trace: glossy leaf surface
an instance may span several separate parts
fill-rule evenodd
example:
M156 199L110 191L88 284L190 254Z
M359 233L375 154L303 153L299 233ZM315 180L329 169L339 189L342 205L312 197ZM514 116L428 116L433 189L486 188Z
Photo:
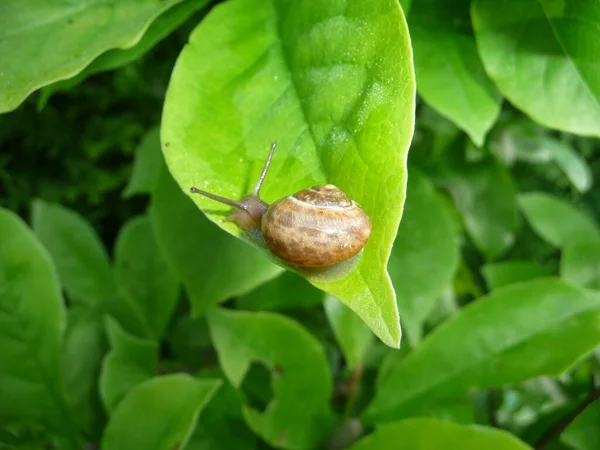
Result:
M361 205L373 222L372 234L357 267L344 276L308 277L314 284L343 301L361 317L386 344L399 346L400 332L394 293L386 271L386 266L401 215L406 183L406 154L413 130L415 89L408 31L397 0L361 0L346 4L335 2L302 2L235 0L217 6L196 29L178 60L169 86L162 123L163 151L170 169L185 193L193 186L230 198L238 199L249 193L264 163L270 143L275 140L279 146L260 196L269 203L300 190L319 184L329 183L337 185ZM232 223L222 221L231 208L197 195L193 200L219 226L250 243L251 239Z

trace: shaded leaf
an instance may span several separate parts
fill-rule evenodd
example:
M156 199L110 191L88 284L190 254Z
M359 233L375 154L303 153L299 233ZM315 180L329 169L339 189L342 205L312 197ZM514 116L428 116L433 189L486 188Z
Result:
M411 41L413 45L418 92L428 104L450 119L466 132L477 146L482 146L487 133L495 122L500 112L501 96L486 74L479 57L473 37L462 33L450 26L439 26L414 18L411 13L410 23Z
M528 281L537 278L548 276L553 274L549 268L544 267L533 261L504 261L500 262L486 264L482 267L481 272L484 277L489 290L492 291L504 286L519 282Z
M301 308L307 308L321 304L325 294L313 286L307 281L296 273L287 271L272 280L241 296L236 299L236 308L256 311L259 310L283 310Z
M158 182L163 165L163 158L160 146L160 131L158 127L155 127L146 134L135 152L135 157L132 174L126 187L122 193L125 198L138 194L151 194Z
M329 322L335 336L336 340L342 351L348 366L352 368L362 363L363 359L367 352L373 341L373 335L370 330L355 313L334 297L328 295L324 300L324 308Z
M600 343L600 298L598 294L580 290L555 279L547 278L512 285L499 289L467 306L428 335L421 345L405 358L402 363L392 368L378 386L376 395L365 415L369 422L383 422L418 414L429 415L435 411L436 404L460 398L472 387L485 388L519 382L543 375L559 375ZM560 348L561 352L541 352L539 348Z
M519 206L532 228L545 240L554 246L561 247L570 241L586 239L592 240L600 239L600 231L592 219L575 207L566 201L542 192L521 193L518 197Z
M61 378L60 361L61 343L66 323L64 306L57 275L49 255L23 221L15 214L0 207L0 306L0 384L2 388L0 399L0 418L50 426L61 429L72 436L75 431L73 421L67 406ZM73 442L69 448L76 448L78 438L70 437Z
M92 435L104 426L103 410L98 392L97 386L103 357L108 348L105 333L103 316L96 311L84 305L75 305L67 310L67 326L62 349L62 368L68 403L82 429Z
M594 450L600 448L600 400L597 400L592 403L568 425L568 427L561 433L560 440L574 450Z
M489 156L475 162L454 160L449 166L444 169L446 178L444 183L454 200L462 216L466 230L477 248L490 260L498 258L505 250L513 244L518 221L516 198L516 190L509 172L494 158Z
M338 298L359 314L387 345L399 346L400 332L394 293L385 269L401 215L406 183L406 155L414 124L414 80L408 31L397 0L360 0L350 3L235 0L215 7L193 33L173 72L166 100L161 132L165 157L172 173L185 193L193 186L236 200L248 193L265 160L269 143L277 140L279 146L261 195L268 203L316 184L331 183L337 185L359 203L372 220L373 226L371 237L357 266L348 273L339 274L331 269L303 272L315 285ZM269 253L232 223L222 221L230 207L196 195L193 200L220 227Z
M249 426L260 436L272 445L281 448L315 448L328 433L332 418L329 406L329 399L332 393L331 376L325 354L318 341L299 325L286 317L271 313L254 313L215 309L208 316L211 336L218 352L220 365L233 386L239 389L253 361L259 361L267 366L271 371L274 398L262 413L246 404L243 408L244 416Z
M101 54L110 49L131 47L141 39L148 27L159 15L180 1L166 0L159 2L152 0L108 0L100 3L96 2L75 3L58 0L32 0L27 2L11 2L3 5L3 13L0 17L0 52L3 56L3 69L0 73L0 112L6 112L14 109L33 91L47 84L74 76Z
M444 201L436 192L431 182L422 174L411 168L404 214L394 245L388 267L396 292L398 305L402 315L402 324L412 345L416 345L421 337L423 322L434 307L436 302L446 287L450 285L458 264L459 251L458 244L458 231L453 219Z
M126 290L151 330L151 337L155 339L161 338L170 319L179 298L179 283L174 274L172 269L164 259L158 247L150 218L146 216L139 216L130 220L123 226L118 235L115 247L115 271L117 280L122 288Z
M600 290L600 237L595 239L588 239L582 238L568 243L563 247L560 264L560 273L561 277L570 282L582 287Z
M171 450L184 447L195 425L200 412L221 384L219 380L199 380L184 374L173 374L150 379L131 390L114 411L106 428L101 446L102 450L131 450L144 449Z
M596 64L598 48L588 43L600 41L600 7L593 0L571 0L567 2L558 2L554 0L524 0L518 1L474 0L472 15L479 51L487 72L505 96L514 104L544 126L584 135L600 136L600 78Z
M158 243L165 257L175 270L185 287L195 315L201 314L214 305L249 291L279 274L283 270L270 262L256 250L224 233L207 219L179 189L164 167L158 186L152 197L151 216Z
M106 326L111 349L104 359L99 383L100 392L104 406L109 413L113 412L120 401L134 387L151 378L155 375L158 362L158 342L141 339L126 332L114 319L107 317Z
M384 425L351 447L351 450L436 450L443 448L445 450L532 450L529 446L507 432L497 429L476 425L464 426L445 421L434 419L418 418L400 421Z

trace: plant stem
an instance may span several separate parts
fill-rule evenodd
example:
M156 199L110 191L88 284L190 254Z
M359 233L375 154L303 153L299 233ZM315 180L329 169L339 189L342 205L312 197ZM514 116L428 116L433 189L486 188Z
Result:
M555 424L548 428L535 445L535 450L543 450L547 448L587 407L596 400L600 398L600 388L594 386L586 399L571 412L556 422Z
M343 417L346 419L350 418L352 415L356 401L359 391L359 385L363 370L362 364L359 361L353 369L350 375L348 382L348 395Z

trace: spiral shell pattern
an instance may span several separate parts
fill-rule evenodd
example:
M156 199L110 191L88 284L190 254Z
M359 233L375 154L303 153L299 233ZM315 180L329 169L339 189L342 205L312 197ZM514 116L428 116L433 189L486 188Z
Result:
M312 187L283 198L269 206L262 219L261 228L266 244L274 255L291 265L302 267L320 267L335 264L348 259L357 254L364 246L369 238L371 230L371 222L360 206L339 188L330 184Z

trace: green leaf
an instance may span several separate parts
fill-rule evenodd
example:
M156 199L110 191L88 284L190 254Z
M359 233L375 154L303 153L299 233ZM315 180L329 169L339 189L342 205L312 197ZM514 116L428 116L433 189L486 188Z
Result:
M547 242L557 247L563 247L566 243L578 240L593 240L600 239L600 231L592 219L571 204L554 196L540 192L519 194L518 200L519 206L532 228Z
M237 199L248 193L266 159L269 144L276 140L279 145L262 192L263 200L270 202L317 184L329 183L337 185L361 205L373 222L372 234L356 267L343 275L326 268L326 277L306 274L312 283L339 299L360 315L373 331L389 346L399 346L400 331L394 292L385 270L402 211L406 179L406 154L413 132L415 89L408 31L397 0L358 0L349 4L334 2L294 2L250 0L234 0L215 7L193 33L174 70L167 95L161 131L165 158L180 187L187 193L192 185L229 198ZM194 201L220 227L250 243L254 242L233 223L222 221L231 208L195 194Z
M370 330L355 313L334 297L328 295L324 301L324 307L327 317L336 339L342 351L347 364L351 368L361 364L373 341L373 335Z
M509 172L494 157L488 156L478 161L473 162L455 159L444 168L446 177L444 183L453 198L462 216L465 227L476 247L490 260L496 259L509 247L514 243L518 219L516 196L516 190Z
M67 326L62 351L62 368L68 403L80 427L90 435L103 427L103 411L97 387L103 357L108 348L105 333L103 316L96 311L80 304L70 307L67 313Z
M569 145L565 142L554 139L545 139L543 142L544 147L548 148L557 164L565 174L573 186L580 192L585 192L589 190L593 183L593 176L589 167L585 159L580 155Z
M478 54L473 37L465 34L449 26L440 26L429 23L419 17L414 19L411 13L410 22L410 30L414 53L418 92L426 102L465 131L477 146L482 146L486 135L495 122L500 112L501 96L486 74ZM413 8L414 13L420 3Z
M60 91L67 91L78 85L92 75L99 73L117 69L127 65L142 57L158 43L182 24L198 10L207 4L209 0L187 0L175 5L154 20L138 42L132 47L123 50L119 49L110 50L102 54L92 61L90 65L73 77L42 88L40 98L38 102L38 108L43 108L53 94Z
M158 127L155 127L146 134L135 152L135 157L132 174L128 184L123 192L123 197L127 198L137 194L151 194L158 182L163 165L163 158L160 146L160 131Z
M68 294L72 301L85 304L95 308L101 308L106 299L116 296L116 288L108 256L100 240L89 223L76 213L56 204L49 203L42 200L35 200L32 209L32 226L37 236L51 254L56 265L63 287Z
M180 0L166 0L159 2L152 0L110 0L99 3L95 2L75 3L58 0L32 0L27 2L11 2L3 7L3 13L0 18L0 52L3 56L3 69L0 73L0 113L15 109L32 92L47 84L74 76L101 54L110 49L131 47L140 40L149 26L158 16Z
M351 447L351 450L435 450L443 449L448 450L532 450L529 446L507 432L497 429L476 425L464 426L441 420L424 418L416 418L386 424Z
M422 174L411 167L404 214L394 245L388 267L396 292L399 309L402 313L402 324L412 345L417 345L421 337L423 322L434 307L441 294L450 284L457 267L459 258L458 231L452 216L443 200L436 192L431 182Z
M485 388L518 382L544 375L559 375L600 343L600 296L581 290L555 279L546 278L504 287L470 304L427 336L421 345L405 358L402 363L393 367L379 385L374 399L366 413L368 422L383 422L418 414L429 415L434 412L437 403L451 401L465 395L470 387ZM540 352L541 348L560 348L561 352Z
M158 362L158 344L152 341L141 339L126 332L114 319L107 317L106 326L111 349L106 356L102 365L102 372L100 378L100 392L104 406L108 412L112 413L119 402L134 387L151 378L155 375Z
M87 306L99 312L109 313L119 320L127 329L141 336L149 336L152 332L149 323L137 304L125 290L119 288L105 250L95 232L87 221L78 214L59 205L36 200L33 205L32 222L36 235L49 251L52 256L64 288L73 302Z
M146 216L139 216L128 221L120 231L115 247L115 271L117 280L122 288L126 290L138 309L152 332L150 337L157 339L161 338L170 320L175 307L179 298L179 283L174 274L172 269L164 259L158 247L150 218Z
M105 431L101 448L105 450L143 450L147 449L164 450L183 449L196 423L199 414L220 385L220 380L199 380L185 374L172 374L151 379L135 387L121 402L112 415Z
M594 450L600 448L600 427L597 425L600 424L600 400L597 400L592 403L568 425L568 427L561 433L560 440L574 450Z
M185 450L254 450L257 446L258 438L248 427L245 422L242 411L242 401L241 394L226 380L203 411L198 425ZM218 375L222 377L222 373L214 374L201 373L202 377Z
M287 271L272 280L241 296L236 299L236 307L239 309L251 310L255 311L262 310L284 310L313 307L322 303L325 294L313 286L302 277L293 272Z
M579 286L594 289L600 290L600 238L592 239L586 239L584 238L567 243L563 248L560 263L560 274L563 279Z
M253 361L259 361L271 369L274 398L262 412L245 404L243 411L248 425L260 436L270 444L282 448L315 448L326 435L332 418L329 406L329 400L332 393L331 375L323 348L315 338L295 322L281 315L270 313L237 312L221 309L211 310L208 316L211 336L218 353L220 365L232 385L239 389Z
M57 275L47 252L22 220L10 211L0 208L0 306L0 384L2 391L0 398L0 419L41 424L63 429L68 433L74 433L72 419L68 410L62 384L60 365L61 342L65 328L65 310ZM77 439L73 438L74 443L70 448L76 449Z
M269 261L254 249L224 233L206 218L179 189L164 167L158 186L152 197L151 216L159 245L165 257L175 270L185 287L191 303L193 313L198 316L216 304L249 291L279 274L281 269Z
M533 279L552 275L552 271L548 268L544 267L533 261L504 261L500 262L485 264L481 270L489 290L492 291L504 286L520 282L528 281Z
M505 96L515 105L544 126L584 135L600 136L600 77L596 64L598 48L588 44L600 41L600 8L594 0L570 0L566 2L554 0L523 0L519 1L475 0L473 4L472 15L479 51L487 72Z

